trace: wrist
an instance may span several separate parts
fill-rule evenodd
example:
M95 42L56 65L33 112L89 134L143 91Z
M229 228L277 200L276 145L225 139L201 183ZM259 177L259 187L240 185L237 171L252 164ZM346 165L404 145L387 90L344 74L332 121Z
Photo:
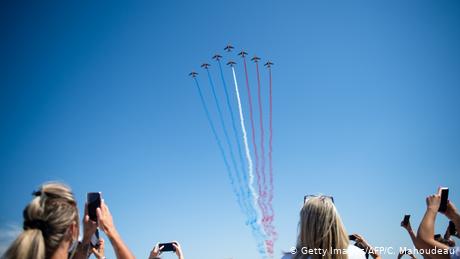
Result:
M428 206L427 209L427 211L434 213L437 213L439 209L439 207L437 208L434 206Z
M114 240L112 239L117 239L119 237L118 233L115 228L108 228L105 232L105 233L109 239Z
M91 235L85 233L81 241L81 244L85 245L90 243L91 241Z
M460 214L457 213L453 215L455 216L451 219L457 227L460 226Z

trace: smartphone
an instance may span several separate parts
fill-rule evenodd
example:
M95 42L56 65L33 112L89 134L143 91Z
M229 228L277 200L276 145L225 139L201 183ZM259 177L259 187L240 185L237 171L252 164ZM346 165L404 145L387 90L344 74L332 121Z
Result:
M438 211L441 212L446 212L447 208L448 200L448 196L449 190L450 189L442 187L444 188L441 188L441 201L440 206Z
M91 238L90 242L92 247L98 248L100 245L100 243L99 232L97 228L95 232L91 237Z
M403 225L406 226L409 224L410 215L406 214L404 217L403 221Z
M442 239L442 235L440 234L435 234L434 237L435 241L436 240Z
M96 209L100 207L101 205L101 192L91 192L87 193L87 200L88 212L89 218L93 221L97 222L97 216Z
M355 241L356 240L356 236L354 235L349 235L349 240L351 241Z
M455 235L456 233L456 227L454 223L455 222L449 221L449 225L448 230L450 235Z
M175 252L176 250L174 246L172 245L175 243L171 242L169 243L160 243L159 245L160 249L163 245L163 248L160 250L163 252Z

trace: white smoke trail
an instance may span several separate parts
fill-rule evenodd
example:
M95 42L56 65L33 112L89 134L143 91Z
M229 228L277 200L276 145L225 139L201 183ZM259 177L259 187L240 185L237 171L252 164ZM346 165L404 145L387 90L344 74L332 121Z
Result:
M247 138L247 134L244 122L244 118L242 110L241 100L240 98L238 86L235 71L233 66L232 69L235 88L236 95L238 103L238 107L240 120L243 136L245 151L248 162L249 184L248 182L249 188L250 190L254 199L254 204L257 204L257 200L258 196L256 192L253 187L254 178L253 169L253 162L251 157ZM260 212L258 208L257 210L256 210L260 216ZM253 207L257 208L257 205Z

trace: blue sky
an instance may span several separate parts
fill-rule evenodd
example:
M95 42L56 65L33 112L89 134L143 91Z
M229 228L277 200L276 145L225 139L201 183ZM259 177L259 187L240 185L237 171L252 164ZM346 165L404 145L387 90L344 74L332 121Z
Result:
M176 239L182 243L187 258L257 258L256 246L232 193L222 160L209 128L194 85L187 74L204 62L228 43L275 62L273 74L274 114L275 222L279 235L275 255L295 244L299 208L305 193L322 193L333 195L349 232L360 232L374 245L410 246L410 239L398 225L404 213L412 213L413 225L418 225L425 208L424 197L441 185L450 186L452 200L460 205L459 159L460 149L460 89L460 3L456 1L239 1L168 1L73 3L1 3L0 42L0 188L3 194L0 200L0 229L10 233L20 225L22 209L31 198L30 193L43 181L60 180L71 185L82 209L87 191L101 191L113 213L116 224L124 239L139 258L146 258L154 243ZM443 232L447 220L441 219L438 232ZM8 239L9 234L2 234L0 241Z

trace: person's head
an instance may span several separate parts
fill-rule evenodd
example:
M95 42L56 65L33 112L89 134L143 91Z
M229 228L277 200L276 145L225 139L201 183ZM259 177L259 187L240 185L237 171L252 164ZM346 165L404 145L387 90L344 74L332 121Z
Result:
M324 257L321 255L310 255L312 259L321 258L325 258L329 259L333 257L339 259L346 259L347 257L346 253L337 253L333 256L329 253L330 249L339 249L344 252L347 248L349 243L348 236L343 224L334 204L332 197L324 196L311 196L305 198L304 204L300 214L299 231L297 243L297 250L315 248L327 249L328 253ZM298 252L295 258L302 258L303 254ZM303 256L306 258L309 256Z
M39 190L33 193L34 197L30 203L25 208L23 212L23 231L11 245L4 254L4 258L11 259L19 258L30 259L40 259L49 258L59 249L67 249L78 239L79 223L79 219L76 201L69 187L59 183L46 183L41 186Z

